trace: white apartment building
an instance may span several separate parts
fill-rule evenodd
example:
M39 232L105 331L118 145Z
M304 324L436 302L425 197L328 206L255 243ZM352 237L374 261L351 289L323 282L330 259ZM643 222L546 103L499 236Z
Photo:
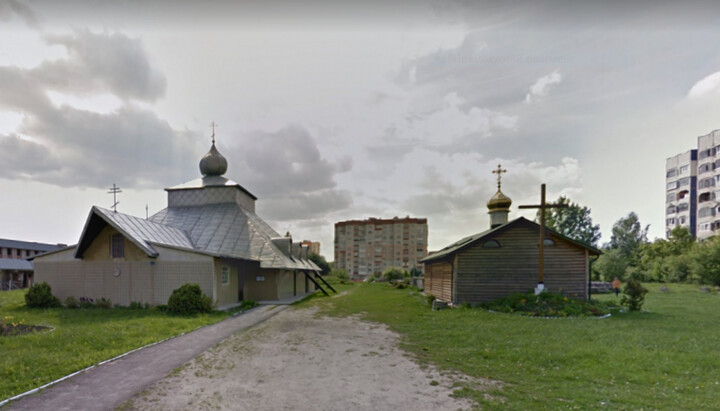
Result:
M696 237L697 185L697 158L698 150L693 149L666 159L666 237L669 237L671 230L677 226L683 226L689 229L693 237Z
M698 137L697 172L697 226L696 235L699 240L706 238L715 234L720 230L720 185L720 130L716 130L706 135Z

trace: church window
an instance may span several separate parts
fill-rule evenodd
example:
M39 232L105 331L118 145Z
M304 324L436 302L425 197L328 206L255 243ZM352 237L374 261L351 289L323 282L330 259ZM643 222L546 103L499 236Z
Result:
M498 241L494 240L488 240L483 244L483 248L498 248L500 247L500 243Z
M549 238L545 238L543 242L544 246L555 246L556 244L554 240Z
M221 279L223 287L224 286L229 285L229 267L225 266L223 266L221 275L222 273Z
M120 234L113 234L111 237L111 258L124 258L124 237Z

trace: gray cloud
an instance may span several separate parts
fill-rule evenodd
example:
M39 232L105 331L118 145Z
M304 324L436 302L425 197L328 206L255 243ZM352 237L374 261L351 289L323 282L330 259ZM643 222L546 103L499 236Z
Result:
M108 92L124 99L132 98L147 101L154 101L165 94L166 84L163 74L152 68L140 40L131 38L121 33L94 33L88 30L76 30L71 35L46 35L46 42L51 45L62 45L68 50L69 59L45 62L33 71L34 76L48 88L60 91L83 94L87 93Z
M352 205L353 201L351 193L346 190L334 190L330 189L309 193L297 193L292 195L275 197L270 197L266 199L261 198L258 207L258 213L267 218L277 221L290 221L312 219L316 219L325 216L329 213L345 209Z
M51 37L50 43L66 45L70 58L44 63L35 68L0 67L0 108L25 114L17 133L29 138L23 139L13 136L0 137L0 143L6 161L0 162L0 171L5 177L37 180L65 187L105 187L113 181L128 188L170 185L196 175L189 165L195 163L199 157L194 145L195 136L189 132L177 131L151 111L126 103L113 112L103 114L77 109L67 105L56 107L47 96L47 91L58 91L74 95L81 94L110 93L125 99L132 98L151 101L164 94L165 86L164 77L151 67L139 42L121 34L95 34L88 31L77 31L72 35Z
M57 172L62 169L62 165L52 151L45 146L31 141L25 140L14 134L0 136L0 173L5 178L26 178L38 173L52 173ZM32 164L32 169L28 168L28 164Z
M32 8L31 8L22 2L15 0L0 0L0 21L10 21L13 15L19 16L24 23L30 27L36 28L40 26L40 20Z
M329 212L345 209L351 205L353 201L350 191L336 189L335 175L349 171L352 166L352 160L348 158L333 162L323 158L315 140L305 128L293 124L274 132L266 132L256 131L243 136L235 146L220 149L229 160L228 176L237 180L259 197L258 213L266 217L277 221L300 220L322 216Z
M333 178L336 173L349 171L353 161L349 158L334 163L322 158L316 142L305 128L298 126L289 126L272 133L259 131L243 136L239 144L228 149L228 156L236 159L243 175L243 181L260 195L273 196L301 193L334 188L336 184Z
M46 136L47 145L52 147L58 169L51 172L35 169L33 158L28 158L25 167L25 173L37 179L63 186L84 186L103 187L112 181L130 187L154 187L158 185L171 185L196 176L196 168L191 166L200 159L194 148L195 134L173 130L169 124L151 112L130 107L124 107L113 113L101 114L78 110L65 106L57 110L56 115L48 122L45 118L31 117L22 125L21 132L31 136Z

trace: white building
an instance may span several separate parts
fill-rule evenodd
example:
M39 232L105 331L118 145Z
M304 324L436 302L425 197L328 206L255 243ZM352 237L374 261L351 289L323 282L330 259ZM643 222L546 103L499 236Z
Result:
M698 137L697 174L697 238L701 240L717 233L720 228L720 217L718 217L718 209L720 197L720 130L716 130L706 135Z
M673 228L677 226L683 226L689 229L693 237L696 237L697 185L697 150L693 149L666 159L666 236L668 236Z

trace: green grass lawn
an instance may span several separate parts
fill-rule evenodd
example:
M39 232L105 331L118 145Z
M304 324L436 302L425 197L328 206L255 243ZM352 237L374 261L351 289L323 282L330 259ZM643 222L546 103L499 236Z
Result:
M217 312L189 317L171 316L154 309L137 310L123 309L69 309L65 308L37 309L25 307L24 290L0 292L0 316L7 323L17 322L28 325L39 325L53 327L54 331L16 336L0 337L0 401L39 386L76 371L139 347L222 320L229 315L225 312Z
M322 314L342 316L359 313L367 320L384 323L403 336L403 348L416 356L421 363L431 363L442 369L460 371L468 375L500 381L504 386L487 394L471 388L459 387L455 394L475 399L485 409L716 409L720 407L720 296L714 293L701 293L698 286L670 284L668 293L659 292L659 285L650 284L643 312L615 313L609 319L587 318L544 319L488 312L481 309L454 309L434 312L429 309L422 295L412 290L397 290L385 284L363 284L352 287L350 292L338 298L316 298L302 303L320 307ZM615 295L602 295L598 299L615 299Z

